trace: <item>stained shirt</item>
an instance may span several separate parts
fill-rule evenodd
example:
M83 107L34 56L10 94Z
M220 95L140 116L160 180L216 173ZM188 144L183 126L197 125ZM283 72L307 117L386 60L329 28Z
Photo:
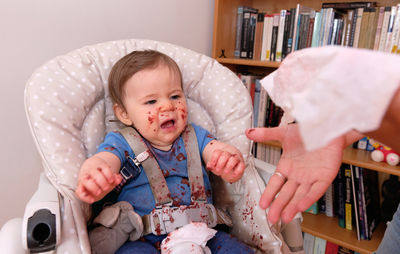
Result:
M183 139L180 135L174 142L170 150L163 151L153 147L145 140L145 142L156 159L164 176L173 201L173 206L186 205L191 204L191 192L188 178L187 161L187 156L184 145ZM127 182L122 189L117 201L128 201L134 208L136 213L142 216L151 212L155 207L156 203L147 177L143 169L140 174L134 179ZM106 135L104 142L98 147L98 152L108 151L119 157L122 166L127 160L127 155L135 157L134 153L127 142L121 134L117 132L111 132ZM206 145L211 141L215 139L208 131L199 126L192 124L196 134L200 155L200 157ZM202 161L202 169L206 194L208 203L212 203L212 197L211 186L209 178Z

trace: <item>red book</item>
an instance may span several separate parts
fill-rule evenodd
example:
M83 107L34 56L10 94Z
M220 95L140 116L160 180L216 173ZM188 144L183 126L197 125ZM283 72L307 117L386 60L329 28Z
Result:
M337 244L327 241L326 243L325 254L337 254L338 252L338 250L339 246Z

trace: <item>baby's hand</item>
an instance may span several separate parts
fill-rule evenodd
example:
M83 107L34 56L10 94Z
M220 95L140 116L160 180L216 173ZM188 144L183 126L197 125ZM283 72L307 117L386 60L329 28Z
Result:
M75 192L79 199L85 202L90 204L99 200L100 200L116 186L122 181L122 177L120 174L114 173L109 165L105 160L98 156L93 156L86 160L83 164L80 171L78 179L78 185Z
M235 153L233 154L226 151L221 150L217 149L213 151L211 159L206 165L207 169L215 174L220 176L226 181L232 183L238 181L242 176L244 172L245 166L243 158L241 154Z

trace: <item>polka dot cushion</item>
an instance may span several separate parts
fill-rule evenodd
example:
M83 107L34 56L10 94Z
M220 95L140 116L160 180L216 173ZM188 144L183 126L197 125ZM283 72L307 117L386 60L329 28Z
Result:
M206 128L220 140L234 145L243 153L248 165L243 177L238 183L228 184L217 177L213 177L213 190L217 206L232 215L234 222L233 233L246 242L261 249L270 241L276 240L269 230L266 220L265 211L260 210L257 203L264 188L264 184L256 172L250 152L250 144L243 132L251 126L252 113L251 100L246 89L236 75L209 57L181 47L166 43L147 40L121 40L84 47L53 59L37 69L27 83L25 94L25 102L28 121L39 152L43 160L44 169L48 178L58 190L64 199L63 242L58 249L61 253L90 253L90 248L88 244L85 222L89 215L90 208L78 201L74 194L80 165L89 156L93 155L107 132L118 129L123 126L116 122L107 88L107 80L111 68L117 60L134 50L152 49L165 53L175 60L182 71L184 88L189 107L189 120Z

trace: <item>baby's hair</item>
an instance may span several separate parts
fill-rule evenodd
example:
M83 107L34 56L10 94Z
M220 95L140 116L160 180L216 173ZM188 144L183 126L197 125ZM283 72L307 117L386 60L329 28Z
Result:
M177 74L182 83L182 75L180 70L178 66L174 60L168 56L160 52L153 50L144 50L142 51L134 51L127 55L123 57L115 63L109 75L108 82L108 87L110 96L113 104L117 104L123 107L124 88L127 81L135 74L140 71L147 69L154 69L160 65L164 65L170 68L170 70Z

